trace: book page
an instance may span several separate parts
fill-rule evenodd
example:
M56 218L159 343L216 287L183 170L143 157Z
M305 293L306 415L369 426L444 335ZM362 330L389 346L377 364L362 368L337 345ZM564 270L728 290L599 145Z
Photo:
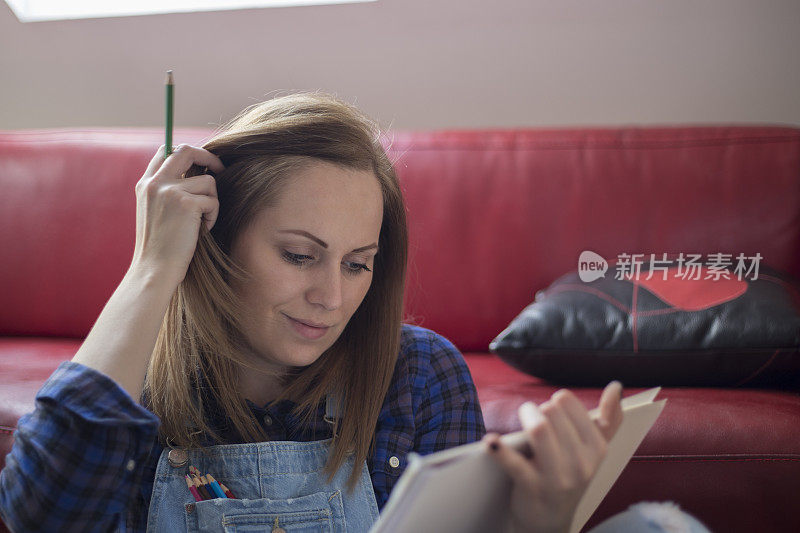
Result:
M422 531L434 531L442 533L480 533L506 530L510 516L509 505L512 482L495 460L484 451L482 442L475 442L425 456L409 453L409 465L394 489L371 533ZM571 532L579 532L618 477L660 413L666 400L652 403L660 388L653 388L622 400L623 422L609 445L608 453L579 504L572 522ZM501 436L503 443L520 450L529 448L523 431ZM599 415L599 409L593 409L589 415L595 420Z
M657 402L648 402L624 411L623 421L608 446L607 454L591 481L576 510L569 533L577 533L584 526L618 478L663 409L667 400L661 400Z

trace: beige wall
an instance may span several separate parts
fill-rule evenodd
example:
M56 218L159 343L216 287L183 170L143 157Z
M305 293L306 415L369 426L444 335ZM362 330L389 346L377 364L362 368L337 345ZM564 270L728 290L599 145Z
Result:
M355 103L389 127L405 129L709 122L762 122L800 125L800 0L379 0L375 3L28 23L20 23L5 3L0 1L0 129L73 126L162 126L164 70L176 70L176 126L207 126L227 120L240 109L275 94L301 89L322 89Z

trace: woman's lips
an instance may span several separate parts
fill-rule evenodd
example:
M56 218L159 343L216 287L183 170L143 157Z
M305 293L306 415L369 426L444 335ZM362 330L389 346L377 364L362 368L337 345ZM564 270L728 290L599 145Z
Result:
M287 315L285 315L293 328L298 334L307 339L314 340L318 339L325 335L329 328L330 327L316 327L308 325L293 318Z

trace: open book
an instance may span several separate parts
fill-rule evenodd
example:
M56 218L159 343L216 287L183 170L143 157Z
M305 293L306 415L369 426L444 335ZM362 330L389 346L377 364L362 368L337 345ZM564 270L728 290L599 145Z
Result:
M409 464L391 494L378 520L369 533L406 533L412 531L428 531L440 533L472 533L507 530L510 517L509 503L512 481L489 454L483 450L483 442L475 442L424 456L413 453L409 454ZM589 485L576 510L570 531L576 533L583 527L610 489L662 411L666 400L653 401L660 390L658 386L622 400L623 421L609 445L607 454ZM501 436L502 442L519 450L529 448L523 431ZM599 409L590 410L590 417L595 421L599 415Z

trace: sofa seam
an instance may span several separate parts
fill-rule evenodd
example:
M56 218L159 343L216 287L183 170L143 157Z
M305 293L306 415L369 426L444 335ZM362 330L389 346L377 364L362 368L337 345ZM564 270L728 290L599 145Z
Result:
M754 145L792 143L800 142L800 136L787 136L783 137L770 137L699 139L682 141L678 140L658 141L627 141L631 144L618 142L556 143L530 143L510 141L497 141L498 144L510 143L504 147L490 144L461 144L457 141L439 140L434 141L429 144L406 147L403 152L414 151L447 150L488 151L551 150L626 150L633 149L640 150L663 149L724 147L732 145Z
M637 462L646 463L650 462L661 463L684 462L773 462L777 461L784 462L800 462L800 455L787 454L786 456L771 456L766 454L764 455L755 455L751 456L747 455L713 456L692 456L670 455L638 456L633 456L630 462Z

